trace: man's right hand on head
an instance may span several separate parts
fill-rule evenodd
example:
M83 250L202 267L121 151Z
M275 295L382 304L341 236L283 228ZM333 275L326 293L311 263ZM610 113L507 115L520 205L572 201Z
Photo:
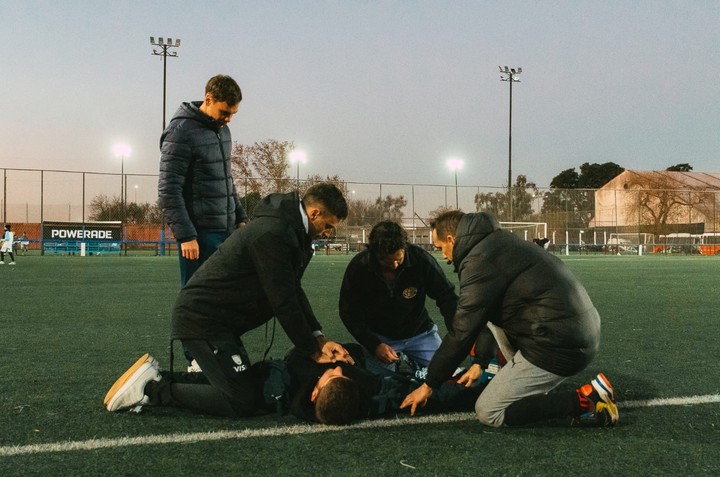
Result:
M180 247L183 258L190 260L195 260L199 259L200 254L199 245L198 241L196 239L189 241L180 243Z

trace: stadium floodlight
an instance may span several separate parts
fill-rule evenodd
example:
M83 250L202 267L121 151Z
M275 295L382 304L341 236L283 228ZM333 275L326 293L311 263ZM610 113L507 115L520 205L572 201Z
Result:
M126 214L126 202L127 188L126 177L124 173L124 161L126 157L130 155L132 149L127 144L121 143L117 143L113 148L115 156L121 159L121 192L120 196L122 203L122 223L125 224Z
M307 158L305 152L298 150L293 150L289 155L289 161L296 164L296 188L299 192L299 171L300 163L305 163Z
M457 171L463 168L464 164L464 160L457 158L451 158L447 160L447 164L448 168L454 172L455 184L456 205L456 209L459 209L458 184L457 177Z
M181 40L179 39L175 39L175 43L172 42L172 38L168 37L167 42L164 42L163 37L159 37L157 42L154 41L155 37L150 37L152 47L153 45L152 55L163 56L163 114L162 129L164 132L166 125L166 89L167 67L167 57L177 57L177 51L169 51L170 48L176 48L180 46ZM160 48L153 48L158 47Z
M512 176L512 86L514 82L520 82L518 75L523 72L521 67L509 69L506 65L503 71L501 67L501 81L508 82L510 86L509 91L509 137L508 160L508 181L507 185L508 189L508 201L509 221L513 221L513 199Z

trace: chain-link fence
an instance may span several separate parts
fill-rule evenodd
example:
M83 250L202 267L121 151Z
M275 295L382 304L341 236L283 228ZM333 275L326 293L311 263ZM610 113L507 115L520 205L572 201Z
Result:
M349 218L340 225L332 242L340 251L357 250L365 243L372 225L383 219L398 220L406 227L412 242L431 247L429 223L431 218L444 210L459 208L467 212L482 210L492 213L509 229L528 240L547 238L551 250L561 253L690 253L717 254L720 240L720 191L713 189L694 190L610 189L548 189L514 186L511 192L502 187L431 184L367 183L346 181L339 184L345 191L350 207ZM11 223L17 240L25 240L28 253L134 253L177 254L177 247L157 205L157 175L121 174L3 168L0 189L0 212L3 223ZM311 184L304 181L241 179L236 181L239 196L250 212L260 198L250 185L264 182L263 190L303 190ZM100 222L108 227L106 239L98 240L90 234L91 224ZM67 230L55 233L52 224L63 224Z

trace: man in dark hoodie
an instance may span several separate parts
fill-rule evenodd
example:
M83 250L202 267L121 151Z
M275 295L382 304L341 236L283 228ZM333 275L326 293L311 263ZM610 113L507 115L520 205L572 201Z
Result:
M231 173L231 134L227 125L238 110L242 96L240 88L230 76L216 75L207 82L204 101L182 103L162 135L160 140L161 154L158 190L160 206L179 246L181 285L185 285L191 276L231 233L235 227L243 225L248 221L248 217L237 196Z
M518 426L544 420L570 417L574 423L606 426L615 425L619 417L612 386L602 373L590 382L573 391L548 393L567 378L585 369L598 352L600 340L600 317L584 288L559 259L533 244L501 229L498 222L486 213L465 214L459 211L449 211L437 217L431 224L434 244L441 249L444 257L452 262L459 276L460 293L457 311L451 328L430 363L426 382L406 397L401 407L410 407L413 414L452 373L466 355L479 331L488 324L508 362L498 373L477 400L475 410L481 422L489 426Z
M301 285L301 278L313 255L312 240L329 236L337 224L347 216L347 204L340 190L332 184L322 183L310 187L301 201L297 192L269 194L255 209L255 219L246 226L235 231L192 277L180 292L173 311L171 339L180 340L202 368L202 373L160 373L157 361L148 355L143 356L114 384L105 398L105 407L112 412L146 404L178 407L216 415L235 417L252 416L262 408L262 390L241 338L247 332L262 325L275 317L299 353L317 362L353 361L348 352L339 344L326 340Z

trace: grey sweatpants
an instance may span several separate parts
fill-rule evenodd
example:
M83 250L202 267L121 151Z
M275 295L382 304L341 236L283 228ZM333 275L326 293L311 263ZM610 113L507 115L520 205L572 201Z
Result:
M525 397L547 393L564 381L566 377L557 375L539 368L526 360L520 351L516 351L511 348L503 331L492 324L488 324L507 362L490 382L480 395L475 404L475 410L479 419L483 424L494 427L499 427L504 424L505 416L505 410L513 403Z

